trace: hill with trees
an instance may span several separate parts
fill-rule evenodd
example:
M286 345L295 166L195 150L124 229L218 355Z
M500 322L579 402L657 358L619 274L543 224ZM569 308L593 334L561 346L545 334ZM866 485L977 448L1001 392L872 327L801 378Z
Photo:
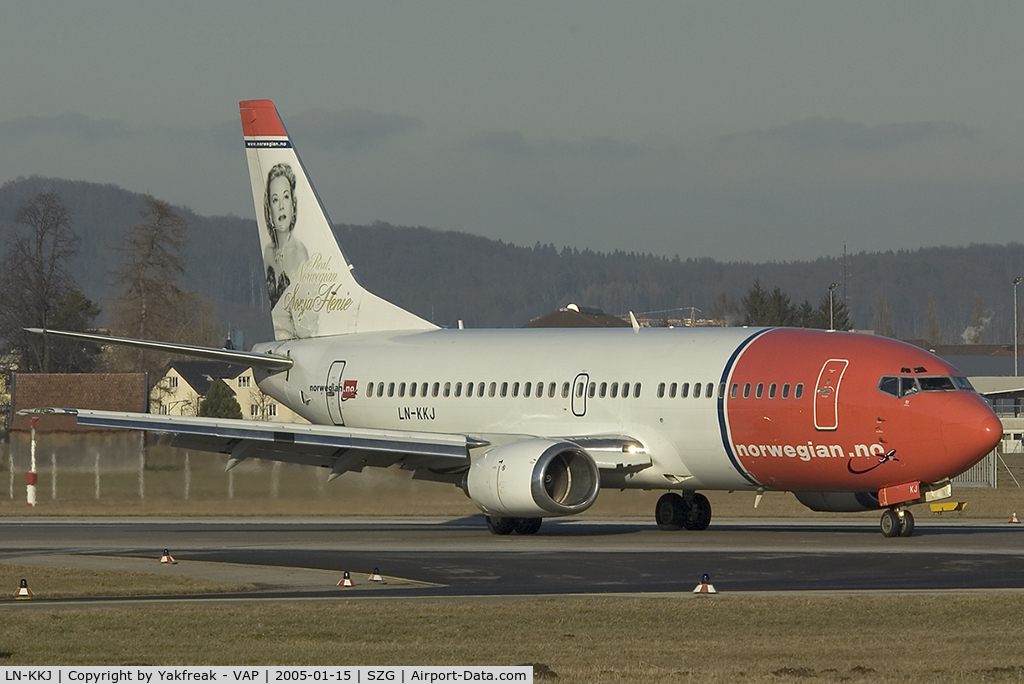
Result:
M861 330L882 324L901 338L943 337L932 342L959 342L966 333L977 341L1012 342L1013 278L1024 273L1024 244L976 245L893 252L871 252L823 257L812 261L752 263L622 252L600 253L582 247L521 246L457 232L377 223L367 226L336 224L335 231L361 282L371 291L443 326L455 326L461 318L468 327L516 327L571 302L616 314L653 312L650 317L681 317L677 310L696 307L704 318L728 309L727 303L742 301L756 281L769 292L778 287L793 302L807 302L818 309L831 283L839 283L834 296L847 305L850 325ZM0 232L8 245L19 211L40 192L56 192L70 210L72 226L81 240L70 269L81 292L103 310L97 320L104 325L117 292L115 275L126 231L138 223L146 205L144 196L112 185L36 177L13 180L0 187ZM173 208L186 223L184 285L205 294L215 305L226 335L228 327L244 330L246 346L271 337L265 283L254 219L231 216L203 217L183 207Z

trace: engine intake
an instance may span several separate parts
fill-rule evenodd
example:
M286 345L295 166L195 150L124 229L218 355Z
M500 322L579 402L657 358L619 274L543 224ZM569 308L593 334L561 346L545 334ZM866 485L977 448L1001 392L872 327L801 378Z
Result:
M872 510L878 510L880 506L877 494L872 492L793 492L799 502L812 510L820 512L856 512Z
M508 517L541 517L569 515L585 511L593 504L599 491L600 475L595 461L583 448L571 442L537 438L524 440L490 449L472 462L463 487L476 506L488 515Z

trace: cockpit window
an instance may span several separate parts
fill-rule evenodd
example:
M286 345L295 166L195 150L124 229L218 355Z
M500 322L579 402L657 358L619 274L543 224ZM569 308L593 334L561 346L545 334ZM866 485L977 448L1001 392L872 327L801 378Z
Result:
M882 392L899 398L920 392L929 392L963 390L974 391L966 377L960 376L936 376L918 377L896 376L883 376L879 382L878 389Z

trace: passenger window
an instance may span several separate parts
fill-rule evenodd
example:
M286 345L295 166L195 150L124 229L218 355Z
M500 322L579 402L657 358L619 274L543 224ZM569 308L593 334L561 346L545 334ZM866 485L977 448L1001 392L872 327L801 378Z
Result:
M627 382L622 384L622 398L628 398L630 390L630 383Z
M803 383L799 383L796 385L794 397L797 399L801 399L803 392Z
M594 398L596 391L596 383L592 381L589 385L589 387L588 394L590 398Z
M488 396L490 397L494 397L496 392L496 384L495 382L491 382L489 386Z
M580 380L576 387L576 398L582 398L586 390L586 386L584 382Z
M395 388L395 382L390 382L388 388L388 397L392 397L394 396Z
M543 396L544 392L544 383L539 381L536 385L535 396L539 398Z
M366 395L368 397L373 397L374 391L374 384L375 383L371 382L367 384L367 388Z
M524 389L523 393L524 397L530 397L532 394L532 382L525 382Z
M705 398L712 398L714 394L714 387L713 383L707 383L705 391Z
M447 381L444 385L443 392L443 396L447 398L448 397L450 396L451 388L451 383Z
M461 382L457 383L456 382L455 391L455 397L461 397L462 389L462 383Z
M639 398L641 393L641 383L635 383L633 389L633 394L634 398Z
M677 383L671 383L669 387L669 398L675 398L677 389Z
M680 398L687 398L689 395L689 383L682 383L680 391Z
M749 383L745 383L743 390L743 398L749 398L750 394L751 384Z
M758 383L755 390L755 395L758 399L762 398L763 392L763 383Z
M406 382L405 384L404 382L399 384L399 397L404 397L406 388Z
M790 384L786 382L783 386L782 391L782 398L788 398L790 393Z
M554 398L556 390L557 384L554 382L550 382L548 389L548 398Z
M562 388L562 393L561 391L562 398L568 398L570 393L570 382L564 382Z
M506 397L508 392L508 383L504 381L501 385L500 396L502 397Z
M410 397L415 397L417 392L417 384L418 383L414 382L409 384L409 393Z
M474 387L475 383L471 382L469 382L466 386L466 396L469 397L473 397L474 391Z
M384 388L384 383L382 382L378 383L377 390L377 397L381 397L383 396Z
M600 386L600 389L599 394L600 398L604 398L606 395L608 386L606 382L602 382Z
M512 396L514 397L518 397L519 393L520 384L518 382L514 382L512 388Z
M424 382L421 386L421 390L420 397L426 397L428 393L428 383ZM437 394L436 387L436 383L435 382L435 387L434 396L438 395Z
M776 394L777 387L776 383L772 383L769 387L769 398L775 398Z
M611 398L616 398L618 395L618 383L612 383L611 386L611 392L610 394Z
M666 386L663 382L659 384L657 394L658 398L662 398L665 396L665 392Z
M702 387L702 383L694 383L693 390L693 394L694 398L700 398L701 394Z
M736 398L738 394L738 383L733 383L731 389L730 394L730 398Z

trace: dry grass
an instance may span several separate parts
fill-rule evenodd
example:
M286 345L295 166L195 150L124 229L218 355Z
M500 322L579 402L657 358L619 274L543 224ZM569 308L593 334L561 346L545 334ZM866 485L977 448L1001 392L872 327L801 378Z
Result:
M49 598L103 596L134 596L221 593L252 591L255 587L249 584L215 582L182 576L88 570L62 567L24 566L13 564L0 564L0 587L4 588L6 598L11 596L22 579L30 578L29 587L36 596Z
M948 682L1024 680L1024 656L1018 650L1024 635L1024 595L1005 593L956 595L816 596L778 597L732 595L629 599L612 597L535 600L372 602L132 609L34 610L7 612L0 626L0 665L125 664L480 665L542 663L558 675L558 682L776 682L783 681Z

